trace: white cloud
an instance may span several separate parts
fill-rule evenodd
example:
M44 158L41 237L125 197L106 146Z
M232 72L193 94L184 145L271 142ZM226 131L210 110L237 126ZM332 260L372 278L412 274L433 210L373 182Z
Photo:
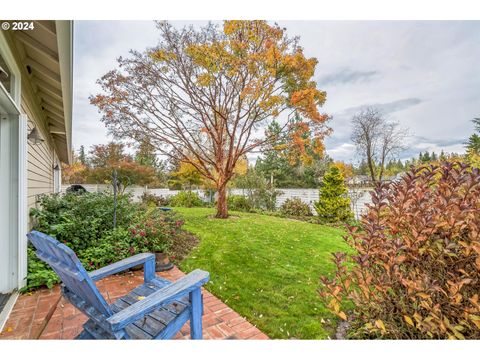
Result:
M354 161L355 153L355 147L353 144L349 143L344 143L340 145L330 149L326 149L329 156L335 159L347 161L352 162Z
M463 22L367 21L279 21L280 26L285 26L290 36L299 35L301 43L307 56L315 56L318 60L316 76L320 88L327 91L327 101L323 110L333 115L332 126L335 132L326 142L327 152L332 156L341 160L354 160L354 146L350 143L351 115L349 109L372 104L395 105L387 116L398 121L426 146L425 150L463 151L461 139L467 139L472 131L471 119L480 115L480 106L478 94L480 87L480 77L476 75L480 56L480 21ZM88 96L99 91L94 81L116 66L115 60L118 56L127 54L129 49L142 50L157 43L158 34L152 21L75 21L74 103L73 137L75 148L82 144L87 146L108 141L106 132L95 107L89 104ZM420 149L416 143L402 157ZM177 27L191 22L175 22ZM253 160L257 156L253 154L249 157Z

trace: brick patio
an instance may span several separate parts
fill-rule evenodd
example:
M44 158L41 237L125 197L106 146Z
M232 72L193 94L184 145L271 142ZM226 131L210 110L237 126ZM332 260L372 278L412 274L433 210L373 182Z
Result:
M28 294L20 295L6 323L2 333L0 333L0 339L32 339L41 327L45 317L60 295L59 285L51 289L44 289ZM204 308L203 325L203 339L268 339L267 336L209 292L203 289ZM48 324L44 330L40 339L72 339L82 331L82 325L88 318L62 298L58 304ZM143 282L143 271L137 271L111 276L97 282L97 286L107 301L111 303ZM157 273L161 277L173 281L184 275L177 267L167 272ZM177 335L175 339L189 339L189 327L187 323Z

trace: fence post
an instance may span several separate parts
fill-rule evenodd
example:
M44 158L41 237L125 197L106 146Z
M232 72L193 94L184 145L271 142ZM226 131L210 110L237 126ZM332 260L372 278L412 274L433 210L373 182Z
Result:
M115 230L116 226L116 220L117 202L117 172L115 168L113 171L113 192L114 200L113 219L113 227Z

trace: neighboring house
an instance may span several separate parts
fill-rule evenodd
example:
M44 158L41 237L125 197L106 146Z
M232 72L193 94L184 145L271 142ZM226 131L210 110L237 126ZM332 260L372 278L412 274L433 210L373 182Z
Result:
M30 229L29 209L35 206L38 194L59 192L61 188L61 162L70 163L72 154L71 146L72 94L72 49L73 23L69 21L33 21L33 26L21 31L0 31L0 201L0 294L7 294L24 286L27 272L27 240L25 235Z

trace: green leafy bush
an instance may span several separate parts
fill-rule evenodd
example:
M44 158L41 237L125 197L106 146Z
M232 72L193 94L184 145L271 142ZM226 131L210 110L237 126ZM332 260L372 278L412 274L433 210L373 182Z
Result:
M251 211L252 207L251 201L246 197L242 195L229 195L227 201L227 205L230 210L247 212Z
M197 193L192 191L180 191L175 195L171 197L169 202L170 206L177 207L199 207L203 205L203 202Z
M130 232L124 228L117 228L108 231L103 234L102 238L98 239L96 246L92 246L78 251L77 255L84 266L89 271L94 270L109 264L121 260L136 253L131 251L132 247L132 240Z
M58 276L56 274L46 263L42 261L35 255L35 251L32 245L27 246L27 262L28 266L27 275L27 286L21 291L26 291L32 289L42 286L46 286L51 289L59 280Z
M135 220L135 222L128 228L132 239L131 246L129 250L131 254L146 252L168 252L173 242L180 232L184 221L178 214L172 211L165 212L158 209L149 209Z
M70 247L79 250L99 245L97 240L102 238L106 232L113 228L113 213L114 205L113 196L107 192L99 193L67 194L63 196L58 194L40 196L39 209L31 209L31 215L34 220L34 228L51 236ZM117 227L128 227L138 212L139 206L131 201L131 195L120 195L117 199Z
M76 254L87 270L94 270L138 253L145 252L168 251L180 231L184 221L173 211L165 212L155 207L151 208L132 203L129 195L119 196L117 206L117 227L113 229L113 196L108 193L83 193L85 194L47 195L40 197L40 207L31 211L35 223L34 229L45 233L70 247ZM37 258L31 245L28 249L28 265L27 286L24 290L29 290L44 285L49 287L58 282L58 278L48 265Z
M372 194L372 203L361 220L362 228L349 227L349 235L345 238L355 251L350 254L338 253L333 256L336 269L333 279L322 278L323 288L321 292L330 309L343 319L347 319L347 314L342 309L342 304L354 304L350 320L349 338L427 339L480 339L480 169L459 163L444 163L440 166L423 166L409 172L399 181L379 185Z
M343 222L347 221L353 218L353 214L350 207L350 200L348 196L348 190L345 184L344 178L338 167L332 165L323 178L319 196L319 201L314 203L315 208L319 218L323 221L328 223Z
M289 199L288 199L281 205L280 209L280 213L284 216L299 217L303 217L312 216L312 213L308 204L304 203L300 198L294 197Z
M282 192L276 189L269 183L266 180L261 173L255 170L255 168L249 168L246 174L237 177L234 181L234 185L237 187L245 190L246 196L251 205L252 209L261 209L269 211L276 211L276 201L278 196L282 194Z
M276 203L277 197L284 193L272 187L269 185L265 188L254 190L252 194L253 201L257 208L264 209L268 211L276 211Z

